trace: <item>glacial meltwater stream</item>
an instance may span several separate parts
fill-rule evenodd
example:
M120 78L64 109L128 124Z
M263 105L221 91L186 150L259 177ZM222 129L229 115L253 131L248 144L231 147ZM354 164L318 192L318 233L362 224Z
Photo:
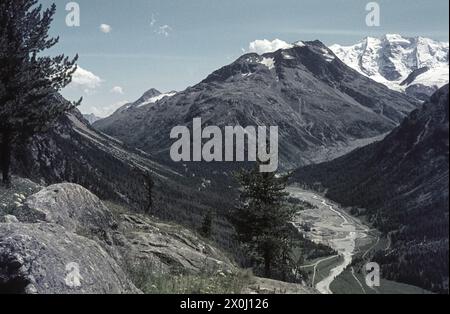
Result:
M330 286L333 281L351 264L358 245L357 241L368 237L369 228L361 223L359 220L349 215L332 202L313 192L307 191L294 187L289 187L288 190L291 196L314 205L314 208L305 210L300 212L297 217L295 223L299 227L306 222L310 227L311 230L304 235L313 242L324 244L334 249L342 258L338 265L333 268L325 278L315 284L315 288L322 294L331 294Z

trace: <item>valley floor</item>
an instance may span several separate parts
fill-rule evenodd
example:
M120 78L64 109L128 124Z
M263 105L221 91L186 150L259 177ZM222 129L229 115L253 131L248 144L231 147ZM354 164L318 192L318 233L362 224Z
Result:
M297 217L296 225L307 223L310 227L310 231L305 234L307 238L314 242L326 245L338 252L339 258L329 257L323 258L316 262L314 266L312 283L319 292L323 294L331 294L330 284L351 265L353 258L357 251L358 247L374 240L369 234L370 228L355 218L350 216L330 201L312 192L302 190L291 186L288 190L291 196L302 200L312 204L314 208L301 211ZM334 266L329 269L328 274L319 280L315 280L317 268L322 262L334 260Z
M289 187L288 191L292 197L311 204L313 206L299 213L294 224L308 239L316 243L327 245L336 251L337 255L322 257L315 260L306 262L301 268L310 274L310 284L318 291L323 294L370 293L428 293L425 290L412 286L381 279L381 287L371 288L366 285L364 277L353 264L356 257L367 260L373 251L385 248L388 244L386 240L381 238L379 232L371 228L359 219L348 214L337 204L316 193L295 187ZM308 233L304 229L305 225L309 227Z

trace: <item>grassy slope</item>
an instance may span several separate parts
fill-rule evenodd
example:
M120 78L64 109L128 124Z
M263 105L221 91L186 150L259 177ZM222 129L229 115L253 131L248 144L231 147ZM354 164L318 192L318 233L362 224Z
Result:
M381 278L380 287L375 287L375 289L372 289L365 284L365 277L361 274L355 274L355 275L363 286L363 288L366 294L428 294L432 293L418 287L382 279ZM334 294L339 294L365 294L364 293L361 287L352 275L350 270L347 270L342 274L332 283L330 287Z

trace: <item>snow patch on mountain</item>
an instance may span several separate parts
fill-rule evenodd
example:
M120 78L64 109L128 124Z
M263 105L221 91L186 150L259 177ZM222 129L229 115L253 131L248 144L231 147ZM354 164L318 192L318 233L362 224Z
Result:
M326 49L323 48L319 50L322 52L322 53L324 57L327 62L331 62L335 60L335 56L332 54Z
M414 82L417 84L430 85L437 86L438 88L443 86L449 82L449 69L448 65L444 66L436 66L436 67L429 70L424 73L417 76Z
M283 52L283 54L282 54L284 59L289 60L293 60L296 58L294 57L288 53L287 52Z
M146 101L142 103L137 106L138 108L143 107L147 105L156 103L161 100L167 97L171 97L175 95L177 93L175 92L168 92L170 93L166 93L155 96L150 98Z
M360 73L390 88L401 92L412 93L416 93L421 90L423 92L430 95L449 81L449 42L439 42L428 38L420 37L405 37L395 34L388 34L379 38L368 37L356 44L351 46L332 45L330 48L342 61ZM419 70L422 72L406 84L404 82L413 72Z
M275 62L274 58L264 58L266 57L262 58L263 59L258 62L262 64L265 66L270 70L274 68L275 68Z

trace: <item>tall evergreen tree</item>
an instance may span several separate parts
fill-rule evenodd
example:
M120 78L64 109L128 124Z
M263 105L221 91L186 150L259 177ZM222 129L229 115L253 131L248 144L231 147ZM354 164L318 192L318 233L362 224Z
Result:
M56 119L79 104L58 101L58 92L70 83L72 75L76 70L77 55L73 60L63 55L55 56L42 56L43 52L57 44L59 38L51 38L48 34L56 9L55 4L44 10L37 0L0 0L0 138L1 142L0 157L0 163L4 184L10 184L10 166L12 147L17 142L26 140L36 133L44 131L49 128Z
M145 213L150 214L152 210L154 205L153 196L153 191L155 184L152 174L149 170L144 173L144 183L147 195L147 204L145 208Z
M212 210L208 210L203 219L203 221L200 229L200 233L203 237L208 238L210 238L212 234L213 214Z
M287 252L291 251L294 240L293 234L290 224L293 220L296 210L289 206L285 206L285 201L288 194L285 190L289 176L278 176L274 173L260 173L258 164L254 169L248 171L244 170L237 174L237 178L241 186L241 192L239 205L231 212L230 219L234 226L237 232L239 240L245 245L251 255L263 261L264 267L264 273L266 277L272 277L275 265L278 270L285 270L287 265L290 263Z

